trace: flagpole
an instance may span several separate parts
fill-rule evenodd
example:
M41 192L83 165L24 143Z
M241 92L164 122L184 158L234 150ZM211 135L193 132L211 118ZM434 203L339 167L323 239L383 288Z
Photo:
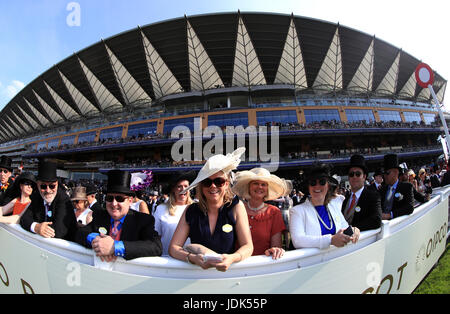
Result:
M447 153L449 152L450 146L449 142L450 138L449 132L448 129L447 124L442 111L440 107L440 103L437 97L431 84L430 85L429 83L428 88L430 91L435 103L438 110L439 115L444 129L445 135L445 139L447 146Z

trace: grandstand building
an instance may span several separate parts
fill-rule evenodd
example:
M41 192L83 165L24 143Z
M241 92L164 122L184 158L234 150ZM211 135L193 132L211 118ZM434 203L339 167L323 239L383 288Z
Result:
M5 106L0 115L0 153L11 156L15 165L34 171L38 158L55 158L70 179L102 177L98 174L114 167L137 170L150 169L163 175L175 170L200 169L203 158L175 161L170 150L179 139L170 135L175 126L185 126L193 133L214 125L225 131L227 127L268 126L268 143L275 135L269 126L278 126L279 175L289 179L317 159L334 164L336 172L347 163L351 154L356 152L364 154L372 171L381 165L385 152L396 152L405 163L417 164L434 160L443 152L437 137L444 132L429 90L420 88L413 73L420 61L406 52L378 38L339 24L293 15L236 12L182 17L139 27L98 42L74 54L47 70L24 88ZM440 102L444 99L447 81L435 72L434 89ZM240 168L260 166L261 156L247 156ZM243 138L249 151L252 137L248 134ZM211 138L202 133L202 139L205 143Z

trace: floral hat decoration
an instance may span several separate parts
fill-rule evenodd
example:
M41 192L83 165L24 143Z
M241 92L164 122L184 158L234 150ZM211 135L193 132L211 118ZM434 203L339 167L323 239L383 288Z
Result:
M133 191L139 191L147 189L149 187L153 180L153 176L152 171L148 170L145 170L141 172L136 172L131 174L130 189Z

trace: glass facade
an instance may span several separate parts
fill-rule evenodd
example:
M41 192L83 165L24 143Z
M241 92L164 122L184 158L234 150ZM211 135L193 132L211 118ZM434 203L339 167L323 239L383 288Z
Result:
M113 139L120 138L122 137L122 133L123 127L121 126L122 127L118 127L107 129L101 130L100 135L100 141L106 139Z
M355 122L359 121L374 122L375 120L374 115L372 110L367 109L346 109L345 111L347 118L348 122Z
M245 111L244 113L221 114L215 115L209 115L208 118L208 126L210 126L215 125L220 127L225 126L238 126L242 125L243 127L247 127L248 125L248 115Z
M405 112L403 113L405 120L405 122L417 122L419 125L422 121L420 115L420 113L416 112Z
M194 116L189 118L185 118L166 120L164 122L163 134L170 133L171 133L172 129L178 126L183 126L181 125L188 127L191 132L195 131L194 130ZM202 119L198 117L195 117L195 118L200 119Z
M96 131L91 131L93 132L88 132L80 134L78 138L78 142L79 144L85 142L90 143L95 141Z
M436 115L432 114L423 113L423 116L426 124L430 124L434 122L435 120Z
M156 122L151 122L139 124L129 125L128 130L127 137L137 136L141 135L144 136L154 134L156 134L157 128L157 122L155 121Z
M275 111L259 111L255 114L257 114L257 124L260 125L264 125L267 123L275 122L280 123L286 124L287 123L298 123L297 115L295 110L277 110Z
M330 121L334 120L334 121L338 122L342 121L340 119L339 113L337 109L305 109L304 111L306 123L310 123L326 121Z
M74 144L74 142L76 135L71 135L73 136L67 136L62 138L61 141L61 146L64 145L70 145Z
M379 115L380 121L385 122L395 121L396 122L402 122L400 114L398 111L380 110L378 111Z
M51 149L50 148L58 147L59 142L59 138L55 138L57 139L53 139L48 141L48 144L47 148Z

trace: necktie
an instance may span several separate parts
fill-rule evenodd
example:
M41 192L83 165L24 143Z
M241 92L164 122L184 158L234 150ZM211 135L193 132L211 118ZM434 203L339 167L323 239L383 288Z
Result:
M117 220L116 221L115 220L112 228L111 231L111 236L114 240L118 240L119 229L118 229L120 222L121 221Z
M387 196L387 201L390 201L392 197L393 193L393 186L390 186L389 189Z
M52 211L50 209L50 205L47 203L43 204L45 205L46 212L45 213L45 221L49 221L47 220L50 219L52 216Z
M351 202L346 214L348 216L351 211L354 207L356 203L356 197L354 193L352 193L352 197Z
M393 195L394 191L393 186L389 186L388 189L388 191L386 199L385 212L390 212L392 208L393 200Z

